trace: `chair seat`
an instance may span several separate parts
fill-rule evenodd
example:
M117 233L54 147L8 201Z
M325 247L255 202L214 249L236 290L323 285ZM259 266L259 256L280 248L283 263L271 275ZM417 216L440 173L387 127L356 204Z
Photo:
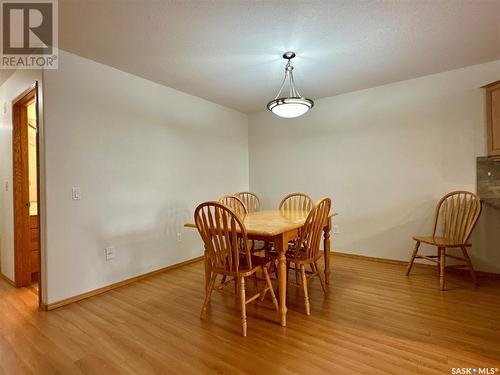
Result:
M416 236L412 238L416 241L436 246L441 247L460 247L465 246L470 248L471 244L458 242L451 239L446 238L442 237L436 237L428 236L430 237L422 236Z
M268 255L264 256L260 256L252 254L251 257L252 266L251 269L247 263L246 257L240 253L239 268L238 272L234 272L226 270L222 268L214 268L214 271L218 273L223 274L230 276L248 276L256 272L260 268L265 266L269 264L274 258Z
M285 254L286 260L289 262L308 264L312 262L317 261L320 257L320 255L317 256L316 259L311 259L307 258L306 251L302 247L299 251L298 257L296 259L296 255L295 244L293 243L294 244L289 244L289 247ZM274 248L268 252L270 258L275 259L278 257L278 253Z
M263 255L265 256L252 254L251 256L251 260L253 268L264 266L270 262L273 258L269 256L265 255ZM240 267L244 267L248 268L247 265L246 257L242 254L240 257Z

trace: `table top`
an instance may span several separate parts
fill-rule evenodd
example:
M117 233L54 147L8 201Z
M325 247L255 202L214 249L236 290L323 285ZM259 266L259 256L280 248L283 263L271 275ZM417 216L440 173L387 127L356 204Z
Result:
M268 210L266 211L258 211L247 214L244 220L244 224L248 234L253 235L269 236L270 237L295 229L300 228L304 223L308 215L308 211L290 211ZM184 227L196 228L195 223L186 223ZM332 211L328 217L336 216L338 214Z

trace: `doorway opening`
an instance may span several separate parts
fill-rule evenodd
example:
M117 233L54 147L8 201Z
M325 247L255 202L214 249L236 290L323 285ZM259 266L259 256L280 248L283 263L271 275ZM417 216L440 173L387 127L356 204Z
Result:
M31 287L39 296L39 305L41 300L40 249L39 208L39 182L38 143L38 117L37 84L21 95L13 102L12 114L13 126L13 188L14 210L14 279L16 287Z

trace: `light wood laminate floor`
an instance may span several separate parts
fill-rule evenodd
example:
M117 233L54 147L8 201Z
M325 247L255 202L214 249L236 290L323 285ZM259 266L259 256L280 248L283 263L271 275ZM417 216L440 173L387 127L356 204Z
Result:
M237 374L314 374L319 373L342 374L450 374L453 367L500 367L500 279L481 279L481 287L474 288L466 275L448 274L447 283L450 290L443 292L438 291L438 277L434 270L417 266L409 278L404 276L405 266L332 256L331 293L324 299L318 279L312 281L310 290L311 316L305 316L302 297L298 288L290 286L288 302L288 327L281 327L269 300L259 305L249 304L248 309L248 338L240 336L238 303L233 297L215 293L206 318L200 321L199 314L203 300L204 270L202 262L176 269L50 312L37 312L36 295L29 289L15 289L0 279L0 373L11 374L120 374L125 373L148 374L207 374L214 373Z

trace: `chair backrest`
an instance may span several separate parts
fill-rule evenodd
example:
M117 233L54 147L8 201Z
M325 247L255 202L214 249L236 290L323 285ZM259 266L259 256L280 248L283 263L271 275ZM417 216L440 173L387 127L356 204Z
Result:
M245 220L244 219L248 212L247 208L243 201L241 199L234 195L225 195L218 199L219 203L220 203L228 207L236 213L241 220Z
M245 205L249 213L257 211L261 210L260 209L260 200L256 194L251 192L241 192L234 195L240 198Z
M203 240L205 246L208 264L212 267L231 272L239 272L241 257L244 257L245 263L245 269L252 268L251 255L248 245L246 229L242 221L231 209L224 205L216 202L206 202L199 205L195 211L194 218L196 226Z
M296 243L295 256L297 257L300 253L301 249L306 251L306 259L314 259L318 256L321 236L331 208L331 200L328 198L323 198L313 205L313 207L309 213L307 218L303 226L300 231L298 242Z
M439 202L436 208L434 224L433 236L440 236L459 243L465 244L469 238L481 212L481 200L476 194L466 191L454 191L444 196Z
M314 203L310 196L304 193L291 193L284 197L281 201L279 205L279 210L284 211L304 211L308 212L313 208Z

